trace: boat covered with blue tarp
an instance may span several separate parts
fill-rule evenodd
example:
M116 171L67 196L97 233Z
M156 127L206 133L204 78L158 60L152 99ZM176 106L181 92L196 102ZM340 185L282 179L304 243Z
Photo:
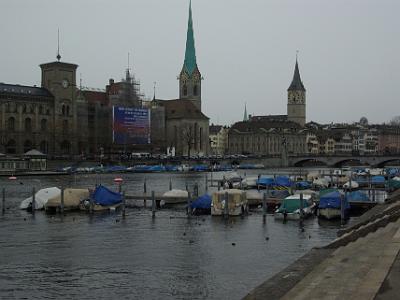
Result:
M106 187L102 185L98 185L92 195L92 198L95 204L106 206L114 205L122 203L122 194L112 191Z
M359 191L352 191L347 193L347 201L352 202L357 202L355 201L364 202L370 201L369 197L368 196L365 192Z
M272 177L261 176L257 181L257 185L258 185L266 187L267 186L271 186L274 182L274 178Z
M312 188L312 184L310 182L306 181L300 181L296 182L296 188L302 190L306 189L310 189Z
M194 214L210 214L211 212L211 207L212 199L211 195L207 194L205 194L199 197L194 201L190 205L192 209Z
M328 219L341 218L341 207L343 201L345 217L347 217L350 209L349 203L343 194L336 190L335 191L331 191L320 196L318 207L318 216Z

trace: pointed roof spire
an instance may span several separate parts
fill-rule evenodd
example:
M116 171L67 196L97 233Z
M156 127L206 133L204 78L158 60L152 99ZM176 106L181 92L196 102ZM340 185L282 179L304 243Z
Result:
M154 86L153 87L154 91L153 100L157 99L156 98L156 82L153 82Z
M247 112L246 101L245 103L245 107L244 112L243 121L248 121L249 120Z
M296 51L296 61L295 68L294 72L293 79L290 86L289 85L288 91L298 90L305 91L305 88L301 80L298 64L298 51Z
M60 51L59 43L60 45L59 40L59 27L58 30L58 37L57 35L58 41L58 46L57 44L58 47L57 52L57 56L56 57L58 61L59 62L61 58Z
M193 26L192 13L191 4L191 0L190 0L189 9L189 15L187 32L186 47L185 54L184 67L190 76L192 74L196 67L197 66L195 48L194 35Z

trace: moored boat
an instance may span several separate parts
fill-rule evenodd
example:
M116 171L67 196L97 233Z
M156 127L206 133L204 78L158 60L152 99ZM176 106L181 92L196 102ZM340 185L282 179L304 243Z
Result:
M35 193L35 210L39 210L44 208L49 199L53 197L61 194L61 190L59 188L55 187L49 187L51 188L47 188L41 189ZM24 209L31 210L32 208L32 196L31 196L22 201L20 205L20 209Z
M341 218L342 209L342 205L344 206L343 209L344 217L347 218L349 213L350 207L349 203L343 194L336 190L335 191L331 191L320 196L317 212L318 217L328 219L334 219Z
M93 202L92 211L104 211L115 210L122 205L122 194L112 191L104 186L100 185L90 194L91 199L86 199L80 202L79 208L80 210L89 211L90 209L91 201Z
M226 214L226 213L230 216L238 216L246 214L248 210L248 204L245 192L241 190L235 189L229 189L227 190L223 190L215 192L212 195L211 211L211 215L216 216L221 216ZM226 194L229 197L226 200Z
M301 205L300 194L296 194L285 198L279 208L275 211L274 215L275 219L299 220L301 216L301 210L300 212ZM315 200L313 196L309 194L303 194L303 217L306 218L313 214L316 206L314 200Z
M74 210L78 210L81 200L85 199L89 197L89 190L87 189L78 189L68 188L64 190L64 210L67 211ZM50 198L49 199L45 205L45 208L46 212L56 212L60 209L61 205L61 191L59 194Z

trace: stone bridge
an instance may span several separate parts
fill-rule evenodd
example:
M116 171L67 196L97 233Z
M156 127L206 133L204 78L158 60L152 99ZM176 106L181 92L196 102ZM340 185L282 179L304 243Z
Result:
M288 165L291 166L320 165L332 167L340 167L346 165L367 165L377 167L381 167L392 164L396 165L400 165L400 155L389 155L357 156L334 155L326 156L312 156L308 155L300 156L288 156Z

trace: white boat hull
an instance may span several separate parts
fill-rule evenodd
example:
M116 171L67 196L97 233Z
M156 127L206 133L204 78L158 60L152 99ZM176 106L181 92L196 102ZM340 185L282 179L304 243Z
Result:
M325 219L330 219L341 218L341 211L340 209L332 208L324 208L322 209L318 209L318 217L327 218Z

